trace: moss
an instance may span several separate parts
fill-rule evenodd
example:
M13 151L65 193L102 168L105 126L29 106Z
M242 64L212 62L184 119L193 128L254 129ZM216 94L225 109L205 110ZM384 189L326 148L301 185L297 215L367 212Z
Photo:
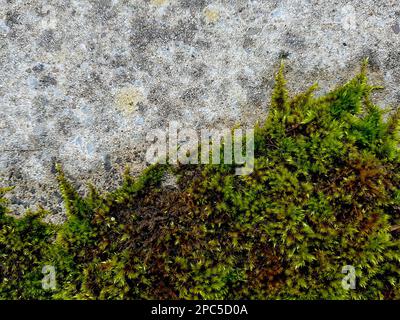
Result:
M52 240L55 234L55 228L40 221L45 213L42 209L36 212L28 212L21 218L17 219L7 215L6 201L3 196L9 189L0 189L0 290L0 299L16 299L43 298L47 299L51 297L50 293L42 290L41 281L43 277L41 271L48 257L49 249L52 245Z
M365 65L355 78L322 97L314 97L315 85L305 92L293 97L289 97L282 66L277 76L268 118L255 129L255 170L250 176L235 176L235 165L179 166L156 165L148 168L137 180L126 174L122 186L113 192L101 194L92 185L86 197L79 196L58 166L58 177L67 212L67 221L59 228L42 224L39 213L17 220L5 215L5 204L0 200L1 227L0 254L6 258L0 275L13 280L0 285L0 298L125 299L199 299L400 299L399 282L399 254L400 195L399 110L385 118L384 112L370 101L370 94L375 88L368 84ZM37 289L37 268L45 264L54 265L57 271L57 290L44 293ZM354 266L357 274L356 290L346 290L341 286L342 268L345 264ZM166 191L160 185L166 171L178 176L178 188ZM24 263L16 265L13 259L21 259Z

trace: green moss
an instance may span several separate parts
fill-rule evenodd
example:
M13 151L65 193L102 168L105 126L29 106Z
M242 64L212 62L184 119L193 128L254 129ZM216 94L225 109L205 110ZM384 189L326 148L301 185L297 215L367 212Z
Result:
M235 176L235 165L180 166L175 168L164 165L151 166L137 180L126 174L122 186L114 192L101 194L91 185L87 197L81 197L67 180L59 166L58 177L67 213L67 221L58 229L41 223L39 214L31 214L19 220L7 216L4 201L0 200L0 251L3 261L0 277L9 279L0 285L0 298L125 299L151 298L220 299L400 299L399 283L400 259L398 226L400 222L400 195L399 110L385 118L384 112L370 101L370 94L375 88L368 85L365 64L360 74L350 81L322 97L314 97L315 85L305 92L294 97L289 97L282 66L277 76L268 118L255 129L255 169L250 176ZM37 286L38 270L44 264L54 265L57 271L57 289L51 292L40 291ZM345 264L354 266L357 276L356 290L346 290L341 286L342 268ZM178 177L178 189L165 191L160 185L163 176L168 170Z
M7 211L4 195L9 189L0 189L0 299L10 299L49 298L52 296L47 292L42 290L41 281L44 275L40 272L45 264L55 231L53 227L42 222L41 219L45 213L42 209L35 213L29 212L19 219L6 215Z

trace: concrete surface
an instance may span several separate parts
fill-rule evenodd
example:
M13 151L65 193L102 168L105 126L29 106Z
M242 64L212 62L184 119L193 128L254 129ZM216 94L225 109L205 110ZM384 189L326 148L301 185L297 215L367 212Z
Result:
M169 120L178 120L186 126L198 129L209 127L219 128L241 123L248 126L266 117L273 76L281 58L286 58L288 83L296 92L319 80L322 90L326 90L354 75L363 57L369 57L371 62L371 76L376 83L387 87L375 97L379 104L397 104L400 92L400 2L393 0L340 1L336 0L231 1L175 0L134 1L130 0L30 0L0 0L0 179L0 186L15 185L15 190L9 195L16 213L22 213L27 207L35 208L38 203L58 213L52 220L57 221L62 215L62 207L54 175L54 162L61 162L66 172L81 187L90 180L106 190L118 183L123 169L127 163L137 173L144 166L145 134L151 129L166 128Z

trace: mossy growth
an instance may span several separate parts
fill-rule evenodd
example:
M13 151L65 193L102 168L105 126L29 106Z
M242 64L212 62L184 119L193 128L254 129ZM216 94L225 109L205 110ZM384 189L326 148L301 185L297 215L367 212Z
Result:
M290 98L286 87L283 66L278 73L268 118L256 126L254 172L247 176L236 176L234 165L179 166L157 165L148 168L137 180L126 174L122 186L114 192L102 194L91 185L85 198L78 194L59 167L58 177L67 212L67 220L60 228L42 223L39 214L30 214L19 220L6 215L5 203L0 202L0 254L2 259L0 298L110 299L400 299L400 245L399 241L400 195L399 110L387 115L371 101L370 95L375 88L368 84L365 64L360 74L350 81L322 97L314 97L315 85L303 93ZM40 267L46 264L55 266L57 274L57 287L52 291L40 290ZM356 272L356 289L346 290L342 285L342 267L352 265ZM167 171L178 177L178 187L167 190L161 187L161 179Z
M42 209L35 212L27 212L23 217L19 219L9 216L4 197L5 192L11 189L0 188L0 299L26 299L51 298L50 294L42 289L41 282L43 275L41 271L45 263L47 254L52 243L55 233L55 229L41 221L45 213Z

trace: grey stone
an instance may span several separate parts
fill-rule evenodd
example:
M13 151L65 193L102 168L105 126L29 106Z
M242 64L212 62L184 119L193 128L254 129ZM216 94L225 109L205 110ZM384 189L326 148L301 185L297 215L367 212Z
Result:
M16 186L9 196L17 214L40 203L57 214L50 221L62 221L62 207L55 177L54 164L60 162L69 177L78 185L80 192L85 192L85 183L90 180L104 190L117 186L127 165L135 175L145 167L146 133L153 129L166 129L170 120L179 120L185 127L202 128L233 126L238 123L248 127L266 117L273 83L272 78L282 57L286 59L288 83L296 91L303 90L319 79L322 93L356 74L362 58L370 57L372 81L386 88L373 97L381 106L397 104L400 93L400 29L399 24L400 2L393 0L333 0L276 1L272 0L199 1L177 0L94 0L14 1L0 0L0 186Z
M392 27L393 31L395 34L399 34L400 32L400 27L399 23L395 23Z

